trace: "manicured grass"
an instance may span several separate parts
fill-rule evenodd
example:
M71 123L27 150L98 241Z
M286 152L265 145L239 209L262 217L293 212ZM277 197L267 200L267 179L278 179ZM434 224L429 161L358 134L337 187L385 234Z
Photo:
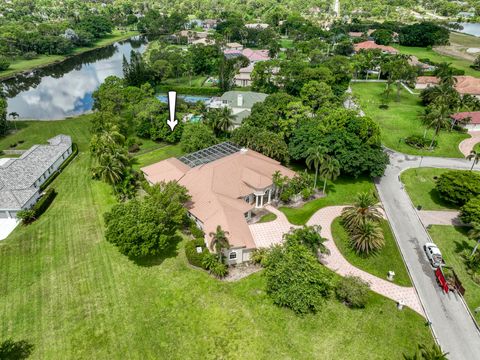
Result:
M128 31L114 30L112 33L99 40L91 47L83 47L74 49L72 53L66 56L60 55L40 55L36 58L30 60L20 59L13 61L8 69L4 71L0 71L0 79L11 76L16 73L28 70L62 61L70 56L75 55L108 45L118 41L130 38L133 36L138 35L138 31Z
M422 205L422 210L447 210L456 209L455 205L445 201L441 198L435 187L436 183L435 178L448 171L454 171L447 169L425 168L417 168L413 169L409 169L401 173L401 180L405 186L405 188L410 197L414 206Z
M399 102L394 101L396 96L395 91L392 95L392 100L389 104L389 108L385 110L379 108L380 103L380 97L385 87L385 83L352 83L351 86L354 94L357 99L360 106L366 115L377 121L381 128L382 138L383 144L389 148L408 154L447 157L464 157L458 148L458 144L464 139L470 137L465 133L442 131L437 138L438 142L438 146L433 151L427 150L419 150L408 145L402 140L411 135L424 135L425 127L422 123L421 118L424 108L421 104L418 95L409 94L406 90L402 89ZM431 139L433 135L433 130L428 130L427 137Z
M480 77L480 72L471 68L472 61L451 56L440 54L432 50L426 48L416 47L410 47L398 45L394 45L401 53L417 56L419 59L423 58L427 58L432 61L440 63L443 62L451 63L451 65L457 68L465 71L465 75L468 75L476 77Z
M429 232L433 240L437 245L441 251L447 265L449 265L453 267L466 291L464 297L468 306L473 314L476 308L480 306L480 285L474 282L468 273L461 254L464 251L471 253L476 242L467 237L468 228L464 227L444 226L436 225L429 228ZM480 320L480 314L475 314L476 320Z
M387 220L382 220L381 225L384 234L385 242L385 246L377 253L366 256L358 255L350 244L350 238L348 232L344 229L340 216L332 224L332 233L336 246L345 258L353 265L380 278L385 279L389 271L395 271L394 283L403 286L412 286L411 282L406 269L395 239Z
M480 47L480 38L467 34L456 32L451 31L450 34L450 43L455 44L457 44L466 47L466 48L471 47Z
M433 344L432 338L423 318L408 308L397 312L394 302L372 293L365 310L351 310L335 299L329 299L319 314L300 317L288 310L274 306L265 292L265 281L260 272L235 283L220 282L204 272L195 270L188 266L183 251L183 243L177 244L177 250L166 256L153 259L147 264L126 258L104 239L103 214L116 202L110 187L101 182L92 180L90 174L91 159L85 150L89 140L88 132L79 131L75 121L55 122L59 128L55 130L50 123L39 122L29 127L32 140L24 132L26 143L43 142L53 133L62 132L73 136L73 140L82 146L78 157L57 177L52 185L58 192L56 199L39 220L29 226L19 226L8 239L0 242L0 331L2 338L27 339L36 346L31 359L53 359L58 358L93 359L158 358L162 353L173 359L250 359L273 358L308 359L398 359L405 353L413 353L417 343ZM13 141L7 137L2 143ZM40 132L46 136L40 141ZM65 125L72 125L71 132Z
M474 148L474 149L477 153L480 152L480 143L479 143L475 145Z
M264 223L273 221L277 219L277 215L269 212L269 213L266 214L262 216L258 222L259 223Z
M133 166L134 169L137 170L142 167L149 165L171 157L176 157L184 154L179 145L166 145L162 147L136 156L135 157L135 162Z
M368 179L359 179L341 178L332 183L328 183L327 188L327 197L316 199L308 202L299 208L281 207L280 209L287 217L290 223L297 225L302 225L306 223L315 212L324 207L335 205L343 205L352 203L358 193L365 192L375 192L374 186L372 181Z
M163 85L181 86L188 87L202 87L207 78L206 76L202 76L198 76L186 77L172 78L164 80L162 84Z

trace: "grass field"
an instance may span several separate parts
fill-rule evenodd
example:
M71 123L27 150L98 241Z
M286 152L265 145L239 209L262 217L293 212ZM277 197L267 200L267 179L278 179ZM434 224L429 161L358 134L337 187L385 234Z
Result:
M191 79L188 77L171 78L167 79L162 82L162 85L183 86L188 87L202 87L207 78L206 76L192 76Z
M466 48L471 47L480 47L480 38L478 37L467 34L456 32L451 31L450 34L450 43L455 44L466 47Z
M470 253L475 245L475 241L468 238L467 235L468 228L464 227L444 226L436 225L430 227L429 232L433 240L437 245L441 251L446 263L454 268L466 291L464 297L470 309L473 313L476 308L480 306L480 285L474 282L468 273L461 254L464 250ZM477 320L480 320L480 314L475 315Z
M95 43L95 45L88 47L75 48L72 53L67 56L59 55L39 55L36 59L27 60L21 59L13 61L8 69L4 71L0 71L0 79L8 77L18 72L34 69L34 68L44 66L65 60L67 57L75 55L111 44L117 41L126 39L139 34L135 31L125 31L115 30L110 34Z
M26 339L35 345L32 359L74 358L79 359L138 359L157 358L167 354L170 359L309 359L318 358L341 359L400 359L403 353L413 353L417 343L432 344L432 339L424 319L409 309L397 311L394 302L372 293L365 310L352 310L331 298L319 314L300 317L290 311L274 306L265 292L265 282L260 272L235 283L224 283L188 266L183 251L183 243L178 244L176 251L166 256L152 259L147 263L129 260L103 239L103 215L115 202L109 186L90 178L91 160L87 151L89 139L87 118L75 120L29 123L18 133L0 141L0 147L22 137L27 145L44 141L49 137L60 132L71 135L80 148L79 156L51 183L59 195L39 220L29 226L20 226L5 240L0 243L0 333L3 338Z
M417 169L409 169L401 173L401 180L405 186L405 188L410 197L414 206L422 205L422 210L448 210L457 209L454 205L441 199L435 187L435 178L450 170L446 169L426 168L419 168Z
M451 56L440 54L432 50L426 48L420 47L410 47L398 45L393 46L398 49L402 53L415 56L420 59L424 58L428 58L432 61L440 63L443 62L451 63L451 65L457 68L465 71L465 75L468 75L476 77L480 77L480 72L469 67L472 65L472 61Z
M183 152L178 144L176 145L166 145L148 152L141 154L135 156L135 162L133 166L134 169L137 170L141 167L146 166L171 157L175 157L179 156L183 154Z
M350 263L358 268L377 276L382 279L386 279L388 271L395 271L394 283L403 286L412 286L412 285L397 245L393 234L387 221L383 220L381 224L385 239L385 246L377 253L366 256L358 255L351 246L349 236L347 232L342 225L340 216L332 224L332 234L336 245L339 250L348 261Z
M389 104L389 108L385 110L379 108L380 102L380 97L385 87L385 83L352 83L351 86L353 93L358 100L360 106L366 115L378 122L381 128L383 144L389 148L405 153L415 155L424 155L446 157L464 157L458 148L458 144L464 139L469 137L467 134L455 132L442 131L438 137L438 145L433 151L416 149L406 144L403 140L410 135L424 135L425 127L421 121L421 117L424 107L420 104L418 95L409 94L404 88L400 93L400 102L394 101L395 94L392 94L392 100ZM433 130L428 130L427 137L433 136Z
M309 202L298 208L282 207L280 209L287 217L290 223L297 225L302 225L306 223L315 212L324 207L335 205L344 205L352 203L358 193L365 192L375 192L374 186L372 181L368 179L359 179L341 178L332 183L330 181L327 186L327 197L316 199Z

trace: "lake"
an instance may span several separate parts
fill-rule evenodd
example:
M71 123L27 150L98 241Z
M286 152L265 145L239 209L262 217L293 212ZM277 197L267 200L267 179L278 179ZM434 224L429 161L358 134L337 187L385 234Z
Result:
M138 37L74 56L61 63L55 64L18 75L2 82L4 89L7 94L8 108L8 113L14 112L19 113L19 119L54 120L78 115L91 111L93 104L92 93L107 77L112 75L123 77L122 62L124 55L129 61L131 50L141 52L145 51L146 40Z
M463 30L457 30L459 31L463 33L464 33L476 36L480 36L480 23L458 23L463 26Z

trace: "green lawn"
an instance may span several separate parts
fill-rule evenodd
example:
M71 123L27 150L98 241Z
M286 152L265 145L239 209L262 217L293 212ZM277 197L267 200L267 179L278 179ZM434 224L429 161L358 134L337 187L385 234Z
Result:
M456 209L455 205L447 202L442 199L441 198L435 187L435 178L446 172L447 171L452 171L448 169L424 168L417 168L413 169L409 169L401 173L401 180L405 186L405 188L410 197L414 206L422 205L422 210L447 210Z
M262 216L258 222L259 223L264 223L273 221L277 219L277 215L269 212L269 213L266 214Z
M308 202L299 208L281 207L280 209L287 217L290 223L297 225L302 225L306 223L315 212L324 207L335 205L344 205L352 203L357 194L361 192L375 192L374 186L372 181L368 179L358 179L342 178L337 180L333 183L329 182L327 186L327 197L316 199Z
M194 87L203 87L205 82L207 78L206 76L196 75L198 76L187 77L171 78L167 79L162 82L162 86L169 85L175 86Z
M466 250L470 253L475 245L475 241L468 238L467 235L468 228L464 227L444 226L437 225L429 227L429 232L433 240L440 249L447 265L451 265L454 269L461 281L466 291L464 297L472 313L480 304L480 286L472 280L471 276L467 273L467 269L464 263L461 255L462 251ZM480 320L480 314L477 314L475 319Z
M20 72L51 64L57 62L65 60L69 56L75 55L114 43L118 41L130 38L133 36L138 35L138 31L128 31L114 30L111 34L99 40L92 47L83 47L74 49L72 53L68 56L58 55L41 55L34 59L29 60L21 59L13 61L8 69L4 71L0 71L0 79L10 76L18 72Z
M165 146L135 156L135 162L133 168L137 170L142 167L146 166L171 157L176 157L184 154L179 145L165 145Z
M451 31L450 34L450 43L455 44L457 44L466 47L466 48L471 47L480 47L480 38L478 37L467 34L456 32Z
M385 239L385 245L378 253L367 256L358 255L351 246L349 236L347 232L341 224L341 219L339 216L332 224L332 233L336 246L346 259L353 265L382 279L386 279L388 271L395 271L394 283L403 286L412 286L412 285L393 234L387 221L383 220L381 224Z
M60 132L71 135L80 148L79 156L52 182L59 195L38 221L29 226L19 226L10 237L0 243L0 331L2 338L27 339L36 346L31 359L52 359L57 358L94 359L157 358L167 353L170 359L319 359L400 359L403 353L413 353L417 343L433 343L431 336L422 317L408 309L399 312L392 301L373 293L365 309L353 311L334 299L327 301L320 314L298 317L288 310L274 306L265 292L265 282L260 272L235 283L221 282L187 265L183 250L183 243L178 244L176 251L162 258L153 259L147 264L129 260L104 240L103 215L115 202L110 187L101 182L92 180L90 175L91 159L86 151L89 140L88 128L79 119L55 122L40 122L30 125L19 133L0 142L4 145L21 136L27 143L44 142L48 137Z
M420 59L423 58L427 58L435 62L444 62L451 63L455 67L461 69L465 71L465 75L468 75L476 77L480 77L480 72L469 67L472 65L472 61L451 56L440 54L432 50L426 48L418 47L410 47L398 45L393 46L398 49L402 53L415 56Z
M416 155L424 155L444 157L464 157L458 148L458 144L464 139L470 137L465 133L442 131L438 138L438 147L432 151L415 149L407 144L402 140L411 135L419 135L423 136L425 128L421 121L421 116L424 108L420 103L418 95L409 94L406 90L402 89L399 103L394 100L396 93L392 94L392 100L389 104L389 108L385 110L379 108L380 102L380 96L385 87L385 83L351 83L353 93L358 100L359 105L366 114L379 123L382 133L382 143L389 148L405 153ZM433 134L433 130L429 130L426 135L429 139Z

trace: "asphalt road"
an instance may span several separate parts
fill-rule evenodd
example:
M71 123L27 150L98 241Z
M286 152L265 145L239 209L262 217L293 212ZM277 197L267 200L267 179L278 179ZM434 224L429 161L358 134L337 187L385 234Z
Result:
M377 189L392 228L413 280L415 287L424 306L434 332L442 349L449 353L448 358L452 360L480 359L480 333L464 304L454 293L445 294L437 284L433 271L423 251L423 244L431 240L399 179L400 174L403 170L417 166L459 169L470 169L471 163L462 159L450 159L412 156L388 151L391 163L387 168L384 176L376 181Z

